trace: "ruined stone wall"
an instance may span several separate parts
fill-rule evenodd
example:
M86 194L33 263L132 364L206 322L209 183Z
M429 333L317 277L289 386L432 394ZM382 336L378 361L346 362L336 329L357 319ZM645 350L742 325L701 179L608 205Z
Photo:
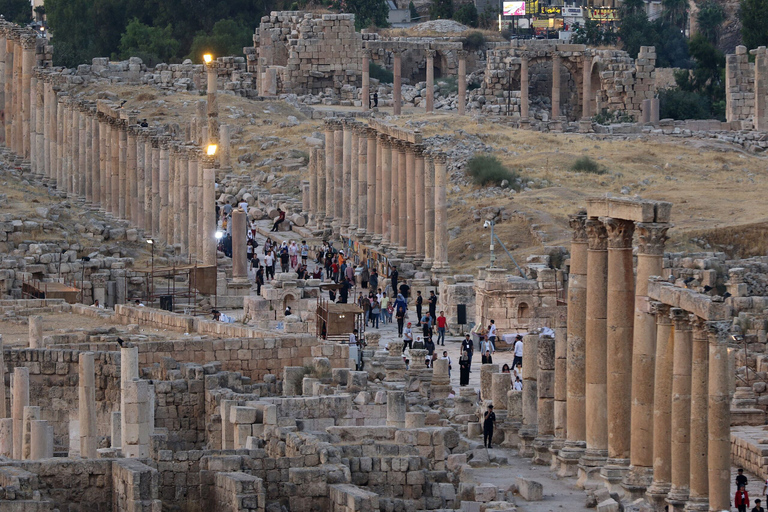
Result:
M749 120L754 114L755 101L754 88L754 63L750 63L746 46L736 46L736 53L726 55L726 86L726 122Z
M70 420L78 420L78 403L79 351L74 350L26 349L4 349L5 372L8 377L15 367L25 367L29 368L30 390L30 405L42 407L42 419L48 421L54 428L54 445L56 451L69 451L69 442ZM120 352L95 352L97 434L102 438L110 435L111 413L120 409Z
M261 23L254 36L254 44L258 57L258 67L263 74L266 68L277 66L282 79L275 93L316 94L330 88L339 93L344 86L358 86L361 79L361 60L362 38L354 29L354 14L317 14L294 11L273 11L270 15L262 18Z

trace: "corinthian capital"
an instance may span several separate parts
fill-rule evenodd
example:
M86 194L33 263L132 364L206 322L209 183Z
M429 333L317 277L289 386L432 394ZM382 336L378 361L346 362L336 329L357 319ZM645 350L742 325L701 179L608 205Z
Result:
M587 222L586 212L581 211L578 213L573 215L569 215L569 225L573 231L572 236L572 242L577 242L586 243L587 241L586 220Z
M668 239L667 232L672 224L664 223L637 223L636 228L638 239L638 252L641 254L658 255L663 256L665 247L665 243Z
M607 250L607 235L606 228L603 222L596 218L588 218L586 221L585 226L588 239L588 248L591 250Z
M615 249L622 249L631 248L635 223L632 221L607 217L602 219L606 227L608 239L608 247Z

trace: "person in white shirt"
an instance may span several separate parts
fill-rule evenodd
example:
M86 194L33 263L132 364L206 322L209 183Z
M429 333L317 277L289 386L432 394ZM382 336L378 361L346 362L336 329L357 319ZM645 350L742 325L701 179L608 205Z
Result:
M497 329L495 324L495 320L491 319L487 336L488 338L488 345L492 353L496 352L495 351L495 344L497 337Z
M103 305L100 304L98 300L95 300L93 304L93 307L99 309L105 309Z
M248 203L245 201L241 201L239 204L239 206L246 214L247 216L248 212Z
M349 336L349 343L350 345L354 345L357 344L357 339L356 334L357 336L358 331L357 329L353 329L353 331Z
M447 360L448 362L449 375L449 379L450 379L451 373L451 369L452 363L451 359L448 355L447 351L443 351L442 356L439 358L442 360Z
M522 365L523 357L523 343L522 336L518 335L515 342L514 347L514 354L513 365L512 363L513 368L517 368L518 365Z
M523 384L522 381L518 375L515 380L513 384L513 389L515 390L522 391Z
M409 322L403 331L404 348L412 348L413 339L413 335L411 327L411 323Z

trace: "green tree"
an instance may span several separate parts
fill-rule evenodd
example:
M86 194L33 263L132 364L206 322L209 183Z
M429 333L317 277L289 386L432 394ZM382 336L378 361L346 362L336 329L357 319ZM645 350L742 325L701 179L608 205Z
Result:
M196 62L202 62L202 55L206 53L211 53L218 56L240 55L242 52L242 48L252 43L252 30L243 23L232 19L227 19L216 22L210 34L200 31L193 39L189 53L187 57Z
M153 66L161 62L168 62L175 59L179 49L180 43L172 37L173 30L170 24L163 28L145 25L135 18L130 21L121 37L119 59L127 59L134 56L139 57L149 66Z
M458 22L464 25L477 28L478 24L478 12L473 2L468 4L464 4L457 9L454 14L453 19Z
M587 18L583 26L577 26L572 37L572 42L576 44L585 44L591 46L610 46L616 44L617 38L616 31L609 25L604 25L597 21Z
M410 0L408 8L409 8L411 21L415 21L419 16L418 12L412 0Z
M54 58L54 64L58 66L74 67L98 56L100 50L96 41L93 20L93 3L89 0L45 0L46 15L51 36L55 45Z
M355 28L358 30L372 26L381 27L389 27L388 17L389 8L385 0L335 0L332 7L344 13L351 13L355 15Z
M688 0L662 0L662 4L664 13L664 19L681 30L685 29L687 23L688 11Z
M454 13L453 0L432 0L430 7L430 15L432 19L451 19Z
M0 14L2 14L6 20L19 24L28 24L32 19L32 8L30 2L27 0L0 0Z
M742 24L741 32L743 44L749 49L754 49L759 47L768 45L768 0L741 0L739 12L739 17Z
M712 43L717 44L719 37L719 31L721 26L725 19L725 15L723 7L716 0L706 0L699 8L696 18L698 30L706 39Z

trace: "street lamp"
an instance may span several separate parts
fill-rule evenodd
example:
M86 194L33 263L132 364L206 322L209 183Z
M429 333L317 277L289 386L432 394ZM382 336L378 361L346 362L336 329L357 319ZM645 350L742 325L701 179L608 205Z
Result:
M212 61L212 55L210 54L204 54L203 57L204 61L206 64L210 64Z
M494 241L498 241L498 242L504 250L515 265L519 272L522 277L525 278L525 275L522 270L519 266L514 258L506 247L503 243L494 232L495 219L485 221L483 226L485 229L490 228L491 230L490 253L490 268L494 268L495 264Z
M215 144L209 144L207 147L207 155L213 157L211 156L215 156L217 149L217 145Z

